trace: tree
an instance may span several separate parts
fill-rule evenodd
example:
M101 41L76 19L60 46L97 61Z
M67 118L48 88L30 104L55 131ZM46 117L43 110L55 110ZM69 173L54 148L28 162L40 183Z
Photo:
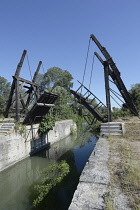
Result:
M137 83L133 85L132 86L129 92L132 99L138 111L140 111L140 83Z
M60 86L56 86L52 91L54 93L58 95L58 98L55 103L55 107L53 109L53 113L55 116L57 120L65 119L69 119L73 113L72 109L69 104L70 98L71 97L69 93L65 88Z
M130 96L135 105L137 110L140 111L140 83L135 83L137 84L132 85L131 89L129 91ZM121 109L117 109L119 110L115 109L113 111L113 115L115 118L118 117L123 117L132 116L132 114L128 107L127 106L125 102L124 105L123 103Z
M0 76L0 114L3 114L5 110L6 104L7 101L9 96L10 90L10 86L11 86L10 82L6 81L8 80L6 79L5 78Z
M73 114L72 109L69 104L71 103L71 97L72 97L69 90L71 89L73 85L72 81L73 77L72 76L67 70L62 70L61 68L55 67L51 67L53 68L48 69L46 73L45 73L43 77L41 76L39 81L41 81L40 89L40 93L41 93L45 90L54 93L58 95L58 98L55 103L55 107L53 109L53 114L57 120L66 119L71 118L69 117Z
M35 83L37 83L39 86L39 93L42 94L40 93L44 92L44 87L43 83L44 79L44 74L42 74L38 73L37 78L36 76Z
M73 78L71 74L66 70L62 70L62 69L57 67L53 67L49 69L48 69L46 73L44 74L44 78L42 83L41 85L41 89L46 89L46 88L50 90L51 90L57 86L59 86L63 87L67 90L69 90L71 87L72 89L73 83L71 82Z

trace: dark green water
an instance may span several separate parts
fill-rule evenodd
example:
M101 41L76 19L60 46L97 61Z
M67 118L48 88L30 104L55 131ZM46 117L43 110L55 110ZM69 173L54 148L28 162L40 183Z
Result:
M69 206L75 190L79 181L79 177L90 155L94 148L97 139L89 133L84 134L86 135L80 137L70 136L62 140L57 143L53 144L49 150L45 150L39 153L35 156L27 158L26 159L7 169L0 173L0 210L23 210L27 209L62 210L66 210ZM34 198L33 185L40 181L40 171L49 164L55 161L59 161L64 159L70 166L70 173L63 179L62 183L58 184L54 189L53 188L43 201L37 208L32 208L32 202Z

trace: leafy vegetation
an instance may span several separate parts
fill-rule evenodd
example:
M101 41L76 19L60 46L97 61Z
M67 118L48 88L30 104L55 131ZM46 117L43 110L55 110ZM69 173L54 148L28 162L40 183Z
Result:
M0 76L0 116L2 117L4 113L5 109L6 103L8 99L10 91L10 82L8 82L5 78Z
M131 90L129 92L132 99L138 111L140 111L140 83L136 83L135 85L132 85Z
M70 129L71 133L69 134L74 135L76 134L76 130L74 125L72 125Z
M53 67L49 69L48 69L46 73L44 75L43 80L41 84L41 90L45 90L46 89L52 91L55 87L60 86L66 89L67 90L69 90L73 85L73 83L71 82L73 78L71 74L66 70L62 70L61 68L57 67Z
M41 135L48 132L49 130L53 129L53 127L55 124L55 117L51 114L47 114L43 119L40 124L39 126L39 130L38 131L40 135Z
M71 103L73 102L73 97L70 93L70 87L71 89L73 85L72 81L73 77L72 76L67 70L62 70L61 68L55 67L51 67L53 68L49 68L42 78L42 76L43 75L39 75L39 78L41 78L39 81L40 89L41 92L45 90L53 93L58 95L58 98L55 103L55 107L52 110L52 115L55 116L55 120L62 120L69 119L74 117L74 115L73 111L71 107Z
M135 83L137 84L132 85L131 89L129 91L130 96L134 103L139 113L140 111L140 83ZM130 112L130 111L124 103L120 109L114 107L113 110L113 116L116 120L116 118L125 117L130 117L134 115Z
M64 88L65 87L58 86L56 87L51 91L59 96L58 97L58 98L55 103L55 107L54 107L52 112L53 114L56 118L56 120L61 120L70 119L72 117L73 113L73 111L70 105L72 101L71 95L70 95L69 91Z
M123 105L121 109L115 109L115 111L113 111L113 118L115 119L123 117L128 117L132 116L132 115L129 109L125 107L124 109L124 107Z
M33 202L33 206L35 207L43 200L50 190L51 189L55 186L56 186L56 184L61 182L64 177L69 173L69 165L65 162L67 161L61 161L60 163L54 162L54 163L49 165L48 167L43 169L41 172L41 173L44 177L42 179L41 183L34 186L34 190L35 189L37 193L37 197Z

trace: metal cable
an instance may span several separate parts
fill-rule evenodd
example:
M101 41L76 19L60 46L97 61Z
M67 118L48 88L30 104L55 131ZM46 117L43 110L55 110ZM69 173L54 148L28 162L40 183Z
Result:
M113 91L110 87L110 91L123 103L125 102L123 101L114 93L116 91Z
M87 53L86 58L85 66L83 76L82 84L83 86L85 75L87 64L89 52L90 45L91 37L89 40ZM81 96L82 94L82 87L81 88Z
M109 81L113 83L114 85L115 83L111 80L109 78Z
M42 61L42 66L43 74L45 74L43 63Z
M122 95L121 95L112 89L111 88L109 89L113 92L111 93L114 93L123 98Z
M94 62L95 58L95 54L93 54L93 60L92 65L90 78L89 89L90 90L91 81L93 72Z
M122 107L114 98L112 95L110 95L113 100L121 107Z
M87 53L85 65L83 77L82 84L83 84L86 70L88 58L89 51L91 38L90 37L89 41Z
M32 82L32 77L30 65L28 55L27 56L27 61L30 74L31 80Z

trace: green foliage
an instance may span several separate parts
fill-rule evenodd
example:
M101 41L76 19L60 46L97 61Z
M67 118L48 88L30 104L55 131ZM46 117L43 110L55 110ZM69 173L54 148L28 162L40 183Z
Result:
M80 116L76 114L74 115L72 115L71 119L75 122L78 127L80 127L82 124L83 122L84 124L85 120L83 116Z
M48 132L48 131L52 129L55 124L55 117L51 114L49 114L45 116L41 122L39 126L39 130L38 131L40 135L41 133L41 135Z
M71 74L66 70L62 70L62 69L57 67L53 67L49 69L48 69L46 73L44 74L44 78L42 83L41 85L41 89L46 89L46 88L51 90L57 86L59 86L63 87L67 90L69 90L73 85L73 83L71 81L73 78Z
M33 202L33 206L36 207L44 198L53 187L57 185L56 184L61 182L64 177L69 173L69 166L65 161L61 161L60 163L55 162L52 164L51 164L46 168L41 171L41 175L42 173L44 176L40 184L35 185L34 187L37 193L37 197Z
M140 111L140 83L135 83L137 84L132 85L131 89L129 91L130 96L136 107L139 113ZM121 106L123 107L120 109L113 107L113 116L114 118L127 117L131 117L132 115L132 114L128 108L125 103Z
M90 132L95 133L93 134L97 137L99 137L100 133L101 123L102 122L96 121L97 122L93 124L89 129Z
M0 114L0 118L4 118L4 116L1 112Z
M72 103L70 103L72 99L71 100L71 96L68 90L67 91L64 87L58 86L54 88L52 92L58 95L58 98L55 103L55 107L53 107L53 111L52 112L56 119L57 120L59 120L72 119L72 117L74 114L71 106L69 105Z
M75 135L77 133L74 125L73 124L70 128L71 133L70 131L71 136L72 135Z
M127 117L132 115L130 111L128 110L130 109L125 108L121 108L123 109L120 109L113 111L113 118L115 119L123 117Z
M4 77L0 77L0 114L3 114L5 110L6 104L7 101L9 96L10 90L10 82L7 81Z
M140 110L140 83L136 83L135 85L132 85L131 90L129 92L132 99L135 105L139 112Z
M69 91L69 90L73 85L72 81L73 77L72 76L67 70L63 70L57 67L53 67L49 69L48 69L44 76L40 86L40 90L41 92L46 89L47 89L47 91L54 93L58 95L58 99L55 102L55 106L53 109L53 115L54 115L56 120L63 120L71 118L71 114L72 116L73 114L72 110L69 104L71 103L71 95Z

